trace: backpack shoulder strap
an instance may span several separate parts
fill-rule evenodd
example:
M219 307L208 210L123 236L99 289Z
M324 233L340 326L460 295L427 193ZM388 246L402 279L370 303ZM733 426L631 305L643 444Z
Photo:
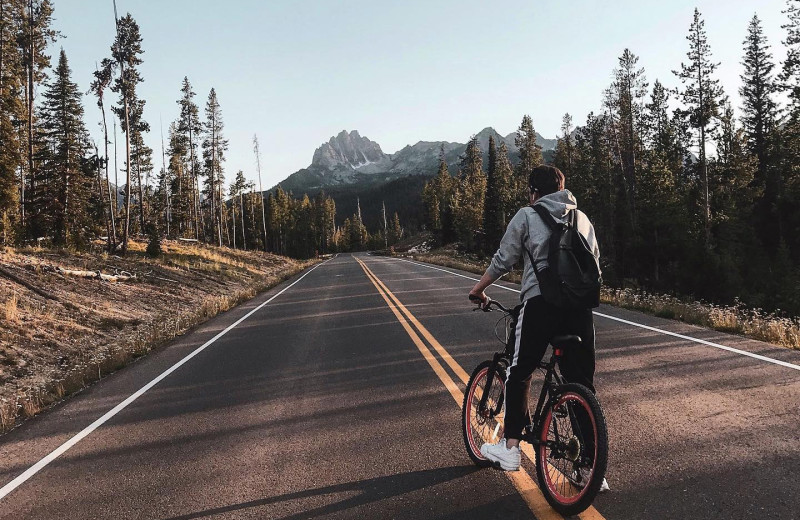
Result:
M548 228L552 231L556 224L555 220L548 210L541 205L534 204L531 207L540 217Z
M556 223L554 218L546 208L541 205L532 204L534 205L528 206L538 214L540 218L552 233L556 227ZM529 258L531 266L538 279L539 273L540 272L531 252L525 245L524 248Z

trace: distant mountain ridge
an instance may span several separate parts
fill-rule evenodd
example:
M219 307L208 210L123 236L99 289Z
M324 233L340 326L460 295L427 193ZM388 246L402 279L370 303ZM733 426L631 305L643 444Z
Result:
M381 184L404 176L432 176L437 172L440 149L444 148L445 158L452 175L457 172L460 159L466 149L466 143L439 141L420 141L413 145L408 145L393 154L384 153L379 144L360 134L355 130L348 132L344 130L315 149L310 166L294 173L278 184L282 189L296 193L313 193L330 188L360 185L369 186ZM518 161L518 150L514 142L516 132L503 137L490 126L475 134L486 158L488 151L488 140L493 136L498 147L502 143L506 143L512 165ZM556 139L546 139L537 133L535 138L545 153L552 152L555 147Z

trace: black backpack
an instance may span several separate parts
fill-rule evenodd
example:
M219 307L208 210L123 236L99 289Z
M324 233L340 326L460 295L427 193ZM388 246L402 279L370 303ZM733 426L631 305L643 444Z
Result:
M552 232L548 242L548 253L547 258L549 266L542 269L538 268L530 251L526 249L539 284L540 290L544 300L556 307L564 309L583 309L599 307L600 289L602 282L597 262L586 240L577 230L577 210L568 210L566 223L558 222L546 208L540 205L533 205L532 207Z

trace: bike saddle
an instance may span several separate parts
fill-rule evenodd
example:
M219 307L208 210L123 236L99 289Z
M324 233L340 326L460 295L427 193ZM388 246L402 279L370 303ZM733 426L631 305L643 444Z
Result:
M563 347L572 344L578 344L582 342L581 338L576 335L561 335L551 338L550 343L554 346L559 347Z

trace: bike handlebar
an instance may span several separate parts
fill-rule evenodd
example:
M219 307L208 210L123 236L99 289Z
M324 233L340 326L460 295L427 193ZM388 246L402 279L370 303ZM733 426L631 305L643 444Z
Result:
M510 313L511 311L500 303L487 297L487 301L485 304L477 297L470 295L469 298L471 302L479 304L475 310L481 310L485 312L490 312L492 311L491 307L494 306L503 312Z

